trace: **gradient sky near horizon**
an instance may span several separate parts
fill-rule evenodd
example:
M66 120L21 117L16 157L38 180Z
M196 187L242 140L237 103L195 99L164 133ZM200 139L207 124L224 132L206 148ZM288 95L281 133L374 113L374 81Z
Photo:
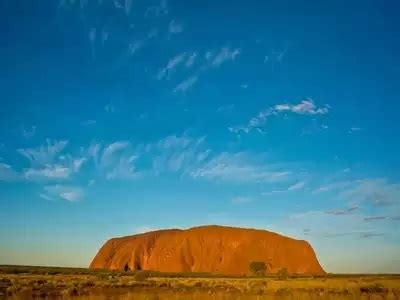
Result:
M323 267L330 272L400 272L400 140L399 135L400 87L400 26L398 1L304 1L270 0L266 1L90 0L0 0L0 264L87 266L103 242L109 238L163 228L184 228L206 224L215 224L266 229L311 242Z

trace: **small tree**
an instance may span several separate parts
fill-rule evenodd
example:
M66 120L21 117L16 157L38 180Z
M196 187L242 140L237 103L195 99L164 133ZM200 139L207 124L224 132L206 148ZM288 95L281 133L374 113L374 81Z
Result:
M255 261L250 263L249 268L252 274L256 275L257 276L264 276L266 272L267 268L265 262L257 261Z

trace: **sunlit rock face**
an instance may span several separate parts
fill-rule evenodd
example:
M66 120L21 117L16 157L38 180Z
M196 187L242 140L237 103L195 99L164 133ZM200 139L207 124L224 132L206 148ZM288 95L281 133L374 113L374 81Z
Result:
M110 239L104 244L91 263L90 268L142 270L149 270L165 272L210 272L215 273L241 275L249 273L250 262L257 261L265 262L268 273L274 273L283 268L287 269L289 273L306 274L318 274L325 273L318 261L314 251L308 242L287 237L269 231L250 229L216 226L204 226L183 230L175 229L150 232L136 235Z

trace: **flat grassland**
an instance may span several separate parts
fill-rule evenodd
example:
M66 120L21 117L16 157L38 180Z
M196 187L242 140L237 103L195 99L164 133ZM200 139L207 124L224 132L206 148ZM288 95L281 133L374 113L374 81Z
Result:
M146 271L128 272L71 268L13 266L0 266L0 298L19 296L23 299L33 297L57 297L62 296L66 297L88 295L112 290L147 291L156 291L161 293L165 291L177 293L199 292L209 295L216 293L256 296L259 300L263 295L277 297L281 299L312 299L316 297L320 299L400 299L400 275L351 275L329 274L322 276L296 276L284 274L259 277L238 277L201 273L163 273ZM304 294L308 297L298 297Z

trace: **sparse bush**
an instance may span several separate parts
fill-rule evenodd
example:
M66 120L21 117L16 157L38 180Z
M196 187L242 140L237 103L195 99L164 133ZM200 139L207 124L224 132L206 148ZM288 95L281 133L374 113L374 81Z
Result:
M265 262L257 261L255 261L250 263L249 268L252 274L256 275L257 276L264 276L267 270L267 268Z
M12 285L12 283L10 279L6 278L1 278L0 281L0 288L7 288Z
M150 273L147 271L139 271L135 273L134 277L135 281L139 281L140 282L145 281L150 277Z
M91 287L95 286L95 282L92 280L87 280L83 282L82 281L82 286L85 287Z
M268 283L267 281L263 280L250 280L252 281L248 281L247 288L247 292L252 292L250 293L258 294L262 293L267 289Z
M11 296L18 292L21 288L21 287L13 285L9 286L6 290L6 291L9 296Z
M361 287L360 286L360 291L363 293L387 293L388 291L389 290L382 285L384 284L378 283L376 283L369 285Z
M282 287L280 288L276 291L276 295L279 296L288 296L292 294L292 290L290 288L286 287Z
M280 269L277 273L277 278L281 280L285 280L288 279L289 274L287 268L284 268Z
M75 287L69 287L62 291L62 295L69 296L78 296L79 294L79 292L77 288Z
M108 282L114 284L118 282L118 280L115 273L110 273L107 278Z

